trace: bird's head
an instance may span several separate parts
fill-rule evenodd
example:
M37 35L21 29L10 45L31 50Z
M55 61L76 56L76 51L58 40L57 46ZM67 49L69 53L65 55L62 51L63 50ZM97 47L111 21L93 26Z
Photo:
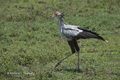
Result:
M59 17L63 18L65 16L63 14L59 12L55 12L52 17Z

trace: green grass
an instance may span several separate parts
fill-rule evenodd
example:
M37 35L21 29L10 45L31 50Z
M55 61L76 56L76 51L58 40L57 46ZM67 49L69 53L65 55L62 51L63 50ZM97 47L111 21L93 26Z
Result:
M119 80L120 78L120 21L120 0L0 0L0 80ZM69 58L64 61L55 69L54 68L57 62L66 56L71 53L71 51L66 41L62 40L59 34L59 30L56 19L51 18L52 14L57 11L64 12L65 16L64 21L70 24L77 25L83 27L89 27L93 31L98 32L102 36L109 41L108 43L93 39L84 40L82 39L78 41L81 50L80 53L80 67L81 71L80 73L76 72L77 68L77 53L73 55Z

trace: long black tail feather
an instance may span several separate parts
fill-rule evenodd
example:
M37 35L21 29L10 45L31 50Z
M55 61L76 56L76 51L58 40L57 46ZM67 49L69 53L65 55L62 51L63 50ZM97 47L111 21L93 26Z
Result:
M104 37L98 36L100 35L95 32L93 32L87 29L79 28L80 29L84 31L80 33L75 37L78 39L82 38L85 39L90 38L94 38L104 41L109 42L103 38Z

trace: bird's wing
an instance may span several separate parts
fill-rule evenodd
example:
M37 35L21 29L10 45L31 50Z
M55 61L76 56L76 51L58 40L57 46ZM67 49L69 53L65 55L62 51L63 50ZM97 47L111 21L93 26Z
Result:
M84 31L80 29L79 30L78 26L70 25L64 25L64 27L63 34L67 37L74 37L78 35L80 33Z
M69 38L73 37L77 39L84 38L82 39L91 38L95 38L105 41L104 38L100 37L102 36L98 36L100 35L96 33L91 31L87 28L86 27L82 27L71 25L65 25L64 27L63 34L67 37L71 37Z
M78 27L78 29L86 30L90 30L89 29L88 27Z
M91 30L81 27L83 28L79 27L77 28L84 31L80 33L74 38L80 39L81 38L85 39L88 38L96 38L101 40L106 41L105 39L100 36L98 36L100 35L95 32L92 32Z

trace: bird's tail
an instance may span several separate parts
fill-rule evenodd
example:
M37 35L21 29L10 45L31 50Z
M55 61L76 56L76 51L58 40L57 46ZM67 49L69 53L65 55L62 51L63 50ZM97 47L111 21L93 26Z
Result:
M104 37L98 36L100 35L95 32L93 32L91 31L86 29L82 29L83 31L83 32L77 35L76 38L78 39L82 38L85 39L90 38L94 38L107 42L109 42L103 38Z
M103 41L108 42L108 40L106 40L102 37L98 35L97 36L96 38Z
M99 36L100 35L94 32L90 31L88 32L94 35L93 38L96 38L103 41L108 42L108 40L105 40L103 37Z

